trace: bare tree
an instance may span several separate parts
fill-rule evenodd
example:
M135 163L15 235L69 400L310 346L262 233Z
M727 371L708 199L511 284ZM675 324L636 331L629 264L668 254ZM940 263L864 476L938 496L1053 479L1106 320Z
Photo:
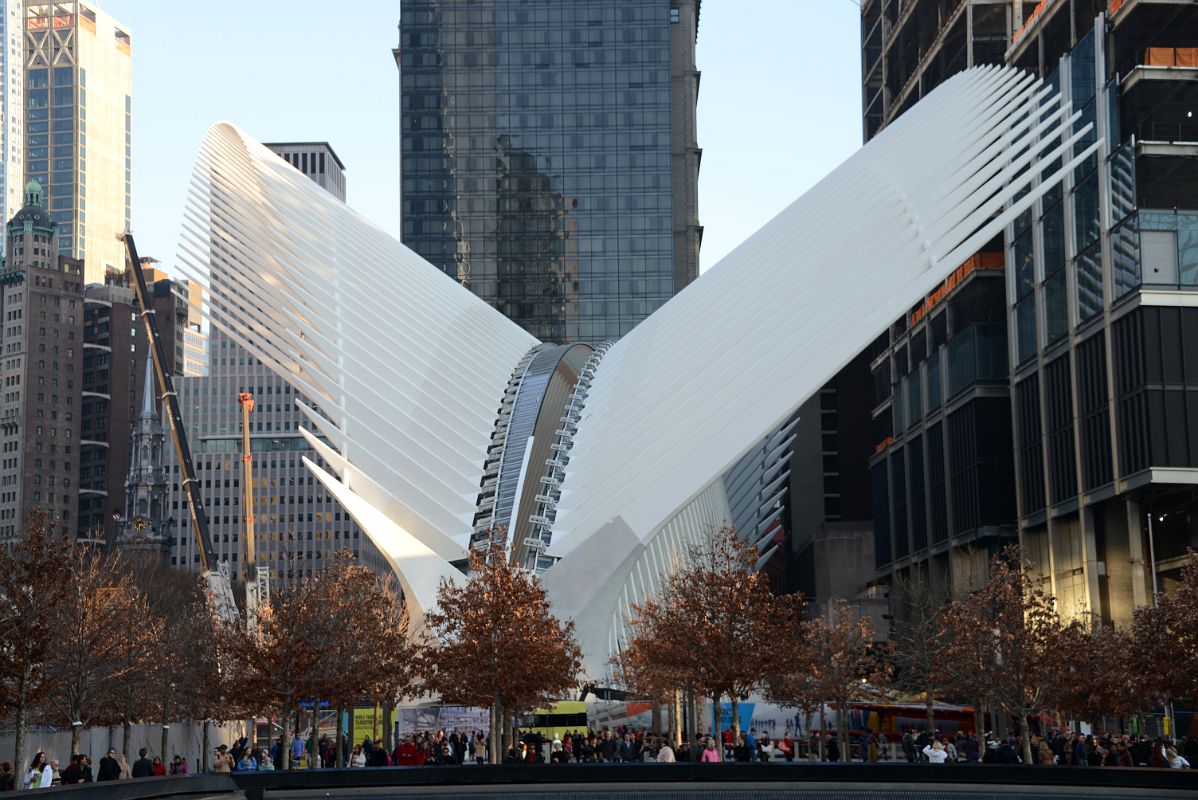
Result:
M891 641L893 645L894 682L901 691L922 695L924 699L928 732L935 730L935 703L947 688L951 678L951 671L944 669L944 632L946 628L945 614L950 600L949 593L942 587L932 585L924 568L915 567L905 576L897 577L891 591L893 618Z

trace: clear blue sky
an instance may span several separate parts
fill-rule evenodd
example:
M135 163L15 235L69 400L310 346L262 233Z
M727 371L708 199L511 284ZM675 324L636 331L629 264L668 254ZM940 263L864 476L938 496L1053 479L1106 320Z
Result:
M398 237L398 75L390 50L397 44L398 0L366 0L341 6L313 0L261 3L227 0L187 3L140 0L101 0L100 6L130 28L133 36L134 157L133 224L141 254L157 256L168 270L175 261L184 197L194 157L207 127L217 120L231 120L261 141L328 140L347 167L348 203L386 231ZM701 223L706 227L701 261L706 269L860 146L859 9L851 0L703 0L696 58L702 75L698 114L698 139L703 151L699 198Z

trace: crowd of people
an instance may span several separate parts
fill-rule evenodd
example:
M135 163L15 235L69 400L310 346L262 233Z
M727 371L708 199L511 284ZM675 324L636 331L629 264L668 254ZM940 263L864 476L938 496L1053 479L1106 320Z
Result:
M0 791L43 789L54 786L123 780L136 778L171 775L188 774L189 770L187 760L176 754L169 765L165 764L160 756L150 757L148 749L143 747L139 751L139 757L131 766L123 754L118 754L115 748L110 748L94 771L89 754L72 754L69 764L63 769L58 758L49 758L43 750L35 754L27 770L21 775L16 775L11 761L0 762Z
M572 731L551 738L535 732L526 732L502 750L502 764L630 763L816 761L839 762L843 756L838 736L831 731L793 738L789 731L779 738L751 729L734 736L731 730L722 731L723 753L711 735L684 737L676 749L669 734L655 735L650 731L621 727L614 730ZM1037 765L1104 766L1186 768L1198 761L1198 736L1177 741L1115 735L1086 735L1063 731L1050 731L1046 736L1032 736L1033 759ZM859 762L902 761L940 765L977 763L1022 764L1022 742L1016 737L997 737L988 732L981 739L958 732L952 735L911 729L899 737L869 732L850 738L850 759ZM368 738L351 747L348 737L341 737L342 763L351 768L488 764L490 743L483 731L449 732L443 731L405 734L389 752L380 740ZM218 771L268 771L282 768L281 739L268 751L247 746L242 739L218 761ZM296 738L292 743L292 765L326 768L337 766L337 748L330 736L317 739Z
M816 761L841 761L842 753L837 735L828 732L793 738L788 730L780 739L752 729L735 736L731 730L722 731L723 755L713 736L683 737L679 747L671 746L671 735L621 727L613 731L569 731L559 737L527 732L503 751L504 764L630 763ZM1032 734L1031 751L1035 765L1050 766L1189 768L1198 761L1198 737L1190 736L1180 740L1109 734L1082 734L1066 731L1049 731L1044 735ZM983 737L910 729L894 740L873 731L852 738L850 757L857 762L900 761L938 765L984 763L1023 764L1022 743L1016 736L997 737L988 732ZM168 765L142 747L133 765L111 748L94 771L88 754L75 754L64 770L58 760L38 751L23 774L16 774L10 761L0 762L0 791L6 791L189 773L188 761L177 754ZM351 768L488 764L490 743L483 731L447 732L443 731L404 735L390 753L380 740L367 738L352 747L347 736L340 737L341 762ZM244 737L230 746L222 744L214 750L213 771L220 773L272 771L284 769L282 736L268 748L251 745ZM338 746L327 734L318 739L297 737L289 744L291 766L335 768Z

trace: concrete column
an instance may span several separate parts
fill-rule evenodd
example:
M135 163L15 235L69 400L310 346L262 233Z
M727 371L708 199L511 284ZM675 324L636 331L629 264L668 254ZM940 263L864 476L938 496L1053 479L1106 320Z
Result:
M1136 606L1149 605L1152 601L1152 581L1150 560L1144 538L1144 512L1138 501L1130 498L1125 501L1128 554L1132 602Z
M1105 564L1100 565L1097 556L1097 548L1094 519L1094 507L1086 506L1079 513L1080 536L1082 548L1083 576L1085 584L1086 611L1095 615L1104 615L1100 589L1099 575L1100 569L1105 570Z

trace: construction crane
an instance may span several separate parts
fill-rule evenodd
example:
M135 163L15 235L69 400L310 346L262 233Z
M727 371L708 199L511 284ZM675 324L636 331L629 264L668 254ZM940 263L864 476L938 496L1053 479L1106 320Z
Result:
M254 410L254 399L252 393L243 391L238 394L238 401L241 411L243 455L242 483L243 487L244 533L246 548L246 605L247 627L251 633L256 632L260 608L268 603L270 598L269 567L256 565L255 520L253 498L253 478L249 415Z
M131 233L126 231L121 237L124 241L129 268L134 277L134 287L151 354L160 400L166 406L168 422L180 469L181 487L185 495L195 546L201 562L202 577L207 587L214 614L226 623L236 623L239 617L233 593L228 562L217 562L213 550L206 512L199 490L199 485L181 417L178 399L166 361L165 354L141 262Z

